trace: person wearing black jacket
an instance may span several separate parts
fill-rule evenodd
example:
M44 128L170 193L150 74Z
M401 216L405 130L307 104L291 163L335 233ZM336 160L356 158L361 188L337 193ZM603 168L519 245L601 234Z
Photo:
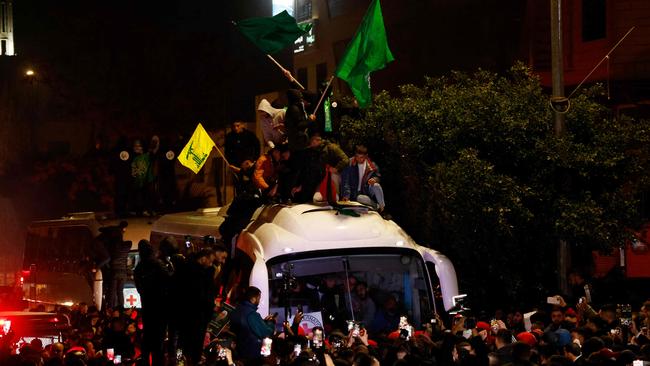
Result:
M190 366L198 364L201 358L203 343L208 323L211 319L214 310L216 290L213 279L214 272L212 265L215 255L212 249L205 248L189 257L182 278L182 294L185 310L182 316L182 325L180 342L187 361Z
M244 122L236 121L232 124L232 130L225 137L225 154L229 164L235 168L235 171L240 168L242 163L247 160L255 161L260 155L260 141L254 133L246 129Z
M309 137L307 132L309 125L309 119L304 104L302 92L296 89L289 89L287 92L287 96L289 105L285 114L285 129L288 139L289 150L293 153L306 149L309 143Z
M111 258L110 262L111 274L109 289L107 299L107 306L113 308L119 307L124 305L124 296L123 292L124 284L128 276L127 270L128 254L131 248L132 242L130 241L118 241L110 244L109 250Z
M171 275L168 290L169 317L167 319L167 338L168 336L167 349L168 359L175 359L179 343L180 331L182 323L182 315L184 311L184 302L182 298L184 289L183 278L187 262L185 258L180 252L178 244L174 238L169 236L160 241L160 253L159 257Z
M168 289L171 273L169 270L155 255L154 249L148 241L143 239L139 242L138 247L140 258L140 262L136 267L134 271L134 278L136 287L141 297L142 307L143 332L142 359L143 364L148 364L149 357L151 354L152 366L164 365L164 360L163 343L165 335L165 330L167 314L169 310L166 306L168 297Z

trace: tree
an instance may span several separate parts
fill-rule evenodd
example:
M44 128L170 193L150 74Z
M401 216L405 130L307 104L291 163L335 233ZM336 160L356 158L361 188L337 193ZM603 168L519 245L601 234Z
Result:
M639 198L649 189L650 123L626 118L613 118L605 107L596 101L601 90L595 86L573 99L566 117L567 133L561 137L554 136L552 112L539 82L523 64L517 64L504 76L480 70L472 74L453 72L447 77L427 78L423 86L403 85L396 97L384 92L377 95L372 106L358 119L344 118L341 129L343 139L350 146L356 143L367 144L383 171L382 181L388 196L388 207L398 222L419 241L442 251L455 263L462 288L483 302L526 299L535 303L555 287L556 247L559 239L567 240L575 252L585 253L620 246L630 234L630 230L644 221Z

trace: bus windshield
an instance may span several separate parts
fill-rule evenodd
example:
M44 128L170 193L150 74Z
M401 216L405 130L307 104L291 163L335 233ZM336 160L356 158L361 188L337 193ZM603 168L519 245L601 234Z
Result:
M423 261L418 252L405 250L393 253L357 254L291 258L287 260L273 261L269 264L270 292L270 311L279 313L281 320L288 309L292 315L301 306L304 313L321 322L326 332L337 328L347 334L348 321L352 320L359 323L368 330L370 335L387 334L397 330L401 316L406 316L410 324L418 328L433 317L431 296Z

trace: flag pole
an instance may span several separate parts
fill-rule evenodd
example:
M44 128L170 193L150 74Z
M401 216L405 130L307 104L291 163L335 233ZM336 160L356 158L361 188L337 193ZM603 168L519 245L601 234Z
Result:
M312 114L313 115L315 115L317 112L323 100L323 99L327 92L334 78L334 75L332 75L329 80L326 86L326 87L321 95L319 100Z
M227 159L219 147L215 144L214 146L217 151L218 151L219 155L223 158L226 165L229 169L234 170L231 165L228 161Z
M295 82L301 89L305 90L305 87L296 79L291 74L291 73L275 60L271 55L267 54L266 55L274 64L278 66L283 73L288 73L288 74L291 79L291 81Z

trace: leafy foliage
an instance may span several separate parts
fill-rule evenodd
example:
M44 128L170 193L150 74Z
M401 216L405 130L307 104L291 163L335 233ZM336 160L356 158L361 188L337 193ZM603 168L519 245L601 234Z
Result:
M582 252L620 246L629 234L629 230L643 221L639 197L649 191L650 122L611 118L606 108L594 100L601 92L598 87L589 89L573 99L566 117L566 133L556 137L553 127L553 114L539 82L523 64L517 64L504 76L480 70L472 74L454 72L445 77L427 78L422 86L404 85L396 97L384 92L377 95L372 106L359 119L345 118L341 127L342 137L349 147L359 142L369 145L373 159L379 163L383 173L382 181L388 196L388 207L398 222L418 240L446 253L456 265L462 287L483 302L502 296L513 301L536 301L555 285L555 263L557 243L561 238Z

